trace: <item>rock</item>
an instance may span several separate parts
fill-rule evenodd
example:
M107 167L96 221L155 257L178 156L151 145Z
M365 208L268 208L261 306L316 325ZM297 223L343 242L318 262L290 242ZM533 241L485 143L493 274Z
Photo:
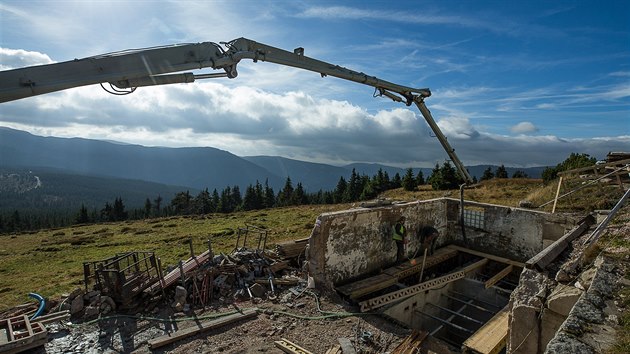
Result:
M101 303L105 303L109 305L112 309L112 310L116 310L116 304L112 298L108 296L101 296Z
M581 301L578 301L572 310L572 314L573 314L580 319L587 322L596 323L600 324L603 323L604 319L603 313L599 309L589 302L585 300Z
M100 295L100 292L95 290L92 290L85 294L83 297L85 301L91 302L92 299L97 296Z
M579 283L583 286L585 290L588 290L594 277L596 272L596 268L591 268L581 273L579 277Z
M559 333L549 344L546 349L545 354L555 354L578 353L585 353L583 354L595 353L593 349L585 344L567 334L563 333Z
M71 305L71 309L70 311L71 315L74 315L81 312L83 309L84 305L83 300L83 296L76 296L72 301Z
M257 283L256 283L249 287L249 288L253 296L256 297L260 298L264 297L265 293L266 292L264 287L261 285Z
M553 290L547 300L547 307L552 311L556 313L565 317L567 316L579 298L582 294L582 291L576 288L562 284L558 284Z
M97 317L99 315L99 311L100 311L99 307L93 306L86 306L84 312L84 318L88 319Z
M180 305L183 309L183 305L186 304L187 292L185 288L181 286L177 286L175 290L175 294L173 303L173 307L177 308L177 305ZM181 312L181 309L177 310Z
M533 208L533 203L531 201L527 200L523 200L519 201L519 207L524 208Z

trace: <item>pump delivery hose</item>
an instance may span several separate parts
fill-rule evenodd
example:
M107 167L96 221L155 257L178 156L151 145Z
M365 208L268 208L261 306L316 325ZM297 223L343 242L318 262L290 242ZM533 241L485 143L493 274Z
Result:
M44 310L46 303L45 299L40 295L36 293L29 293L28 296L35 299L39 301L39 307L37 311L35 313L30 319L30 321L32 321L36 318L40 316Z

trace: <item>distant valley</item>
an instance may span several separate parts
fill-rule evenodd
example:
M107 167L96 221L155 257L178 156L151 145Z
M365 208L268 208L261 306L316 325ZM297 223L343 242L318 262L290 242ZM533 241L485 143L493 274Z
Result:
M62 138L37 136L23 131L0 127L0 193L3 197L0 203L0 209L15 208L62 207L74 208L81 200L97 205L120 196L132 207L141 207L146 198L154 198L160 194L168 202L177 191L190 190L191 195L205 189L220 191L228 186L238 185L242 191L251 184L267 182L276 192L280 190L289 176L295 186L299 181L307 192L334 189L341 176L348 179L354 168L358 174L372 176L380 169L387 172L391 178L397 173L404 175L405 169L377 164L356 163L344 166L337 166L307 162L272 156L254 156L240 157L225 151L210 147L198 148L178 148L150 147L76 138ZM515 170L524 171L529 177L539 178L544 167L526 168L505 167L510 177ZM479 178L488 165L468 167L470 174ZM431 168L421 168L426 179L431 173ZM415 175L420 169L414 168Z

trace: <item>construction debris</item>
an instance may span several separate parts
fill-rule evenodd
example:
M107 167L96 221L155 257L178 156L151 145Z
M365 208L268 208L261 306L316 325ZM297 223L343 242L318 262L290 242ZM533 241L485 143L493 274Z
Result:
M288 259L296 258L300 257L305 258L305 250L310 238L303 238L305 239L294 240L281 243L277 244L275 249L277 254L281 257Z
M47 331L43 324L36 322L31 323L27 315L23 315L2 320L0 320L0 353L4 354L21 352L44 345L47 341Z
M250 308L238 313L233 314L214 320L200 323L196 326L177 331L151 340L148 342L150 349L155 349L194 335L229 324L234 323L246 319L256 318L258 309L256 308Z
M293 354L311 354L313 353L293 343L286 339L282 338L280 341L276 341L274 342L277 348L281 349L283 352Z
M402 341L390 354L414 354L420 352L420 347L425 339L429 334L428 332L415 330L411 334Z

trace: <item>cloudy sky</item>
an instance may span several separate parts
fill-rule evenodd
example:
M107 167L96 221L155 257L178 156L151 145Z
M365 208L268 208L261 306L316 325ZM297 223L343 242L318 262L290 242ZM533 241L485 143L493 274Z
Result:
M498 164L521 167L557 164L572 152L587 153L600 159L609 151L630 151L630 2L626 1L308 1L55 1L1 0L0 5L0 70L71 60L126 49L206 41L219 42L244 37L285 49L304 47L306 55L403 85L431 89L433 95L425 102L465 165ZM399 166L430 167L448 158L417 109L374 96L372 87L269 63L241 61L237 79L218 78L177 85L140 88L129 96L113 96L96 85L0 104L0 125L48 136L93 138L152 146L212 146L240 155L273 155L325 163L373 162Z

